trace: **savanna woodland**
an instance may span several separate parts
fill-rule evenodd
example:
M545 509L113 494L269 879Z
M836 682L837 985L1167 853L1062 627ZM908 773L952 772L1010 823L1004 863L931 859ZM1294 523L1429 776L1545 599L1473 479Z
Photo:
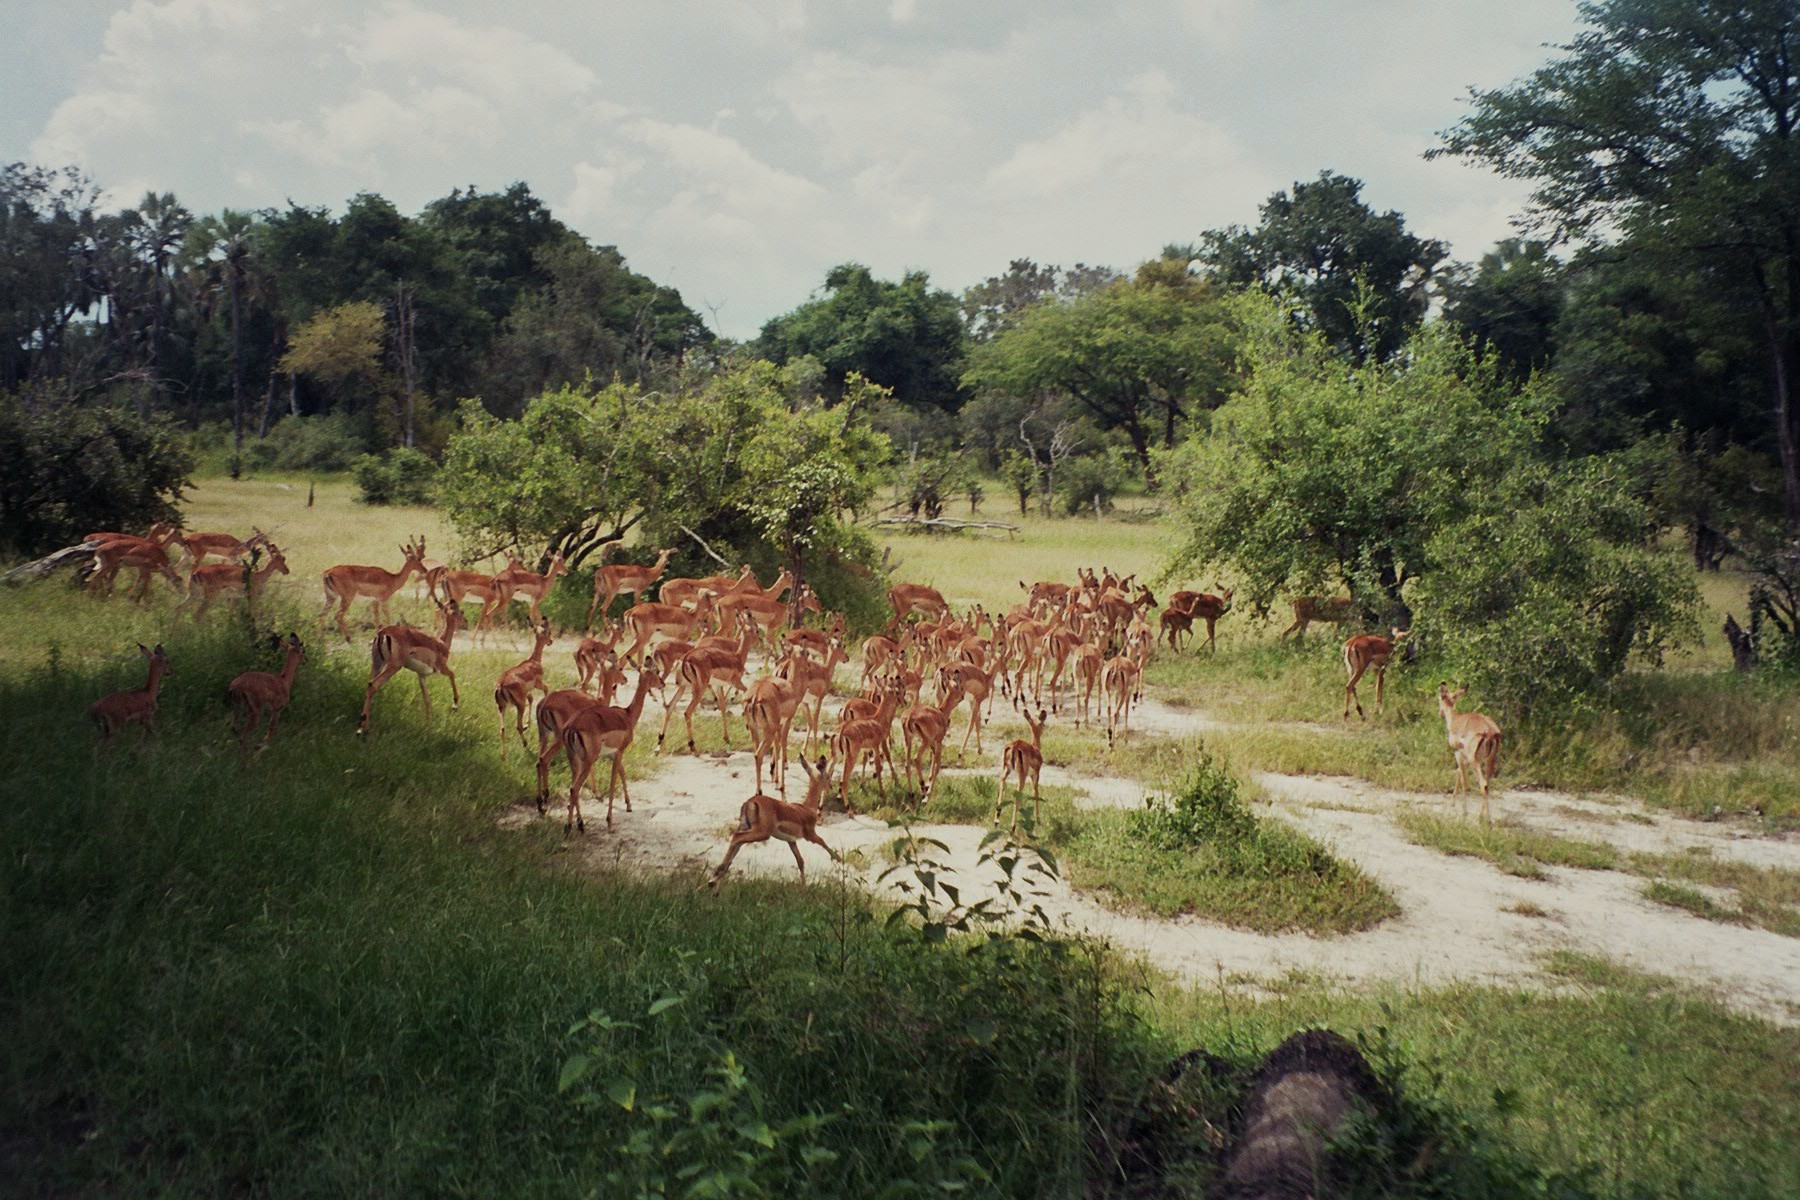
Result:
M0 641L0 1021L0 1194L11 1196L1012 1196L1795 1197L1800 1181L1800 8L1789 0L1595 0L1532 74L1450 105L1431 153L1528 185L1515 236L1468 263L1337 170L1296 181L1226 228L1150 230L1137 263L1012 261L962 290L845 261L752 340L726 339L681 295L562 220L529 186L454 190L411 214L371 191L330 206L200 212L165 191L116 204L79 168L14 162L0 170Z

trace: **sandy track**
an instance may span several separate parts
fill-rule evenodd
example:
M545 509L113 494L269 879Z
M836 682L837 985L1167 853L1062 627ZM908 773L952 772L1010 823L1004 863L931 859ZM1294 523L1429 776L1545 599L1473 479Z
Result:
M1262 774L1256 780L1278 817L1293 822L1382 882L1400 902L1402 914L1369 931L1333 937L1255 934L1196 918L1158 919L1122 914L1059 880L1050 886L1043 905L1057 923L1110 941L1193 984L1254 986L1256 981L1301 972L1352 983L1443 984L1458 980L1535 988L1560 986L1541 969L1544 955L1559 948L1599 955L1712 990L1726 1004L1785 1024L1800 1024L1800 939L1705 920L1642 898L1643 879L1620 872L1545 867L1542 881L1515 878L1478 859L1446 855L1408 842L1391 818L1404 809L1457 812L1449 796L1386 791L1352 780ZM740 803L755 790L750 754L740 753L666 757L657 775L634 785L635 813L620 811L614 832L604 832L604 804L585 803L590 832L571 847L589 867L680 873L698 883L722 855ZM1623 851L1704 852L1761 866L1800 869L1800 839L1757 836L1742 828L1648 812L1634 800L1515 790L1495 794L1494 814L1546 832L1613 844ZM836 868L816 846L802 849L814 882L837 870L874 892L896 831L873 819L835 814L821 820L821 836L852 859L850 867ZM914 829L944 842L964 897L992 882L976 864L983 828L920 823ZM1135 807L1144 793L1134 781L1081 775L1048 765L1043 782L1077 788L1077 805ZM1198 734L1223 727L1202 712L1151 701L1134 712L1133 727L1162 736ZM793 859L785 844L746 847L732 873L797 881ZM806 784L797 763L789 771L789 799L799 800ZM509 824L537 819L529 805L509 811ZM1014 717L997 704L994 716L1009 726ZM986 776L990 765L966 769Z

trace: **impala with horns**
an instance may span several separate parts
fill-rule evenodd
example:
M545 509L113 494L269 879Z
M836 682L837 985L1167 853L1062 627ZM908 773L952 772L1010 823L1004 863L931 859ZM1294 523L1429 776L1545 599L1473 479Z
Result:
M387 604L413 574L422 570L426 547L424 536L399 548L405 561L397 573L378 566L340 565L329 568L323 575L325 602L319 618L322 622L335 604L338 608L336 622L346 641L350 641L351 637L345 618L354 600L365 598L371 602L377 625L386 625L388 620Z

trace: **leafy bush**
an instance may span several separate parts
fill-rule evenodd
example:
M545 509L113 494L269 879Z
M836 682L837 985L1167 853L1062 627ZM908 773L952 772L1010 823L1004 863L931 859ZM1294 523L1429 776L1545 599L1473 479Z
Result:
M1102 511L1111 511L1115 496L1131 478L1131 469L1124 455L1116 448L1071 459L1064 463L1058 475L1058 487L1066 514L1079 515L1092 512L1097 504Z
M370 504L429 504L435 495L436 465L421 450L399 446L380 455L365 455L355 461L354 472L364 502Z
M1698 599L1691 570L1678 551L1655 549L1652 517L1602 461L1568 466L1523 466L1491 501L1464 520L1439 531L1429 550L1438 567L1417 588L1421 635L1440 633L1453 671L1488 703L1521 715L1539 704L1562 706L1602 691L1623 673L1633 655L1658 664L1665 649L1694 634Z
M278 421L266 437L251 443L246 456L252 468L294 471L346 471L369 449L366 437L353 421L340 413L320 416L287 416Z
M83 534L97 529L138 530L158 521L178 519L177 505L190 481L194 457L181 434L167 418L141 419L122 409L78 406L68 401L30 408L15 399L0 399L0 553L35 556L78 542Z
M1172 796L1147 795L1144 809L1129 813L1132 832L1140 839L1159 848L1174 850L1192 849L1215 843L1236 843L1255 834L1257 821L1248 802L1241 796L1239 782L1222 763L1207 751L1201 749L1184 782Z

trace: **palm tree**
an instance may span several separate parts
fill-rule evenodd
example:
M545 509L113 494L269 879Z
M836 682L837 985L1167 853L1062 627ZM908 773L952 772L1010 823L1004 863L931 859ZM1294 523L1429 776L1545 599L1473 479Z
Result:
M234 448L231 474L237 478L241 463L244 417L241 334L243 306L257 288L258 276L254 233L257 219L253 214L224 208L217 216L204 218L193 227L188 245L198 264L204 287L216 293L223 289L230 305L232 401Z

